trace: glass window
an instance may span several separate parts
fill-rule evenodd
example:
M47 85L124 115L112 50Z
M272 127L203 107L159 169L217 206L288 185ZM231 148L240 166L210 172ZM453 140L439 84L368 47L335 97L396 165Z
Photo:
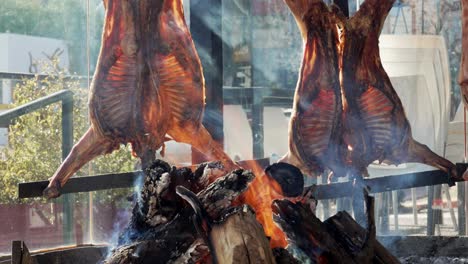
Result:
M288 152L293 102L303 58L303 41L294 17L283 0L219 0L217 5L209 5L200 0L183 0L185 15L204 69L206 88L205 124L215 139L223 139L224 151L235 161L269 158L271 163L278 161ZM52 176L64 158L63 152L71 148L65 143L70 135L61 133L69 127L62 120L63 103L61 99L38 110L18 117L8 124L0 123L0 236L0 254L11 254L11 240L24 240L30 250L57 248L65 245L114 243L119 232L128 221L134 202L131 198L135 189L129 188L67 194L57 199L34 198L18 199L18 183L45 181ZM90 126L88 103L92 78L97 69L105 12L103 0L1 0L0 5L0 114L64 90L73 91L72 140L75 144ZM464 156L463 117L464 111L457 79L461 54L461 9L459 1L444 0L436 1L397 0L384 23L379 41L381 61L403 105L415 139L452 162L461 162ZM376 194L380 234L409 234L426 235L429 191L440 202L434 210L440 210L443 221L436 222L442 235L456 235L458 226L457 189L438 186L433 189L424 187ZM122 145L118 151L95 159L77 172L75 177L135 171L141 167L141 162L132 155L130 145ZM188 166L199 161L191 145L167 141L164 158L160 151L156 156L178 166ZM414 162L397 167L373 163L369 167L370 178L374 178L434 169ZM349 199L321 200L316 214L323 220L340 210L352 210ZM306 178L306 185L327 183L327 175ZM363 0L348 0L350 16L356 13Z

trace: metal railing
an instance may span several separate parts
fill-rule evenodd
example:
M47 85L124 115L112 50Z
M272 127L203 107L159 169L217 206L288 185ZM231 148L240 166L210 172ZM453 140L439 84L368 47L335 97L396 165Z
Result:
M62 90L60 91L14 108L1 113L0 114L0 127L7 127L17 118L43 108L49 105L60 102L62 110L61 115L62 139L62 159L65 159L71 150L73 143L73 93L69 90ZM71 243L73 236L73 206L72 197L69 195L63 195L63 205L64 215L63 219L64 235L64 242ZM12 79L31 78L37 75L28 74L10 73L0 72L0 79Z

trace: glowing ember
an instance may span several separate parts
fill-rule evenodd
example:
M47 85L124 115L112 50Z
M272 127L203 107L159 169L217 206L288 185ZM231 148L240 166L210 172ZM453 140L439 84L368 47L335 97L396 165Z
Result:
M347 146L347 147L349 151L353 151L353 147L350 145Z
M272 248L277 247L285 247L288 245L284 234L280 229L273 221L273 212L271 207L273 200L285 198L283 197L280 185L273 179L267 176L261 166L254 161L248 161L246 165L243 167L252 171L256 177L247 190L239 199L238 203L245 203L251 206L255 210L257 219L263 226L265 234L271 238L270 245Z

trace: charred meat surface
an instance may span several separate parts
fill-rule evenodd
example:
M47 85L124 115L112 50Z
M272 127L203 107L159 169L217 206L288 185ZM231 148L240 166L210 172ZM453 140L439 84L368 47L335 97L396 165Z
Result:
M344 37L342 63L343 85L344 96L347 102L347 107L344 111L344 141L351 149L346 157L346 162L351 168L352 173L367 175L367 166L374 161L384 162L388 164L399 164L407 162L415 162L424 163L439 168L456 178L457 174L454 164L432 152L428 147L416 141L412 137L411 128L404 111L402 103L392 85L390 80L381 63L378 41L385 20L395 0L380 1L376 0L366 0L361 6L358 12L350 19L344 22Z
M290 123L289 132L289 151L282 160L298 167L306 173L312 176L318 176L327 168L334 170L339 174L340 155L339 146L340 148L342 106L339 79L338 52L337 48L338 34L336 25L329 9L322 1L301 1L285 0L294 15L302 36L304 45L303 59L299 73L299 77L294 98L293 112Z
M304 55L294 100L293 113L290 123L289 138L289 152L282 160L297 166L311 176L317 176L323 173L325 169L330 169L336 177L348 174L355 176L367 176L367 165L375 161L398 165L407 162L425 163L445 171L453 177L459 177L454 164L431 151L428 147L412 139L411 128L404 111L403 106L388 77L381 63L378 40L384 21L395 0L366 0L355 15L349 19L343 16L338 7L334 6L330 9L320 0L308 1L284 0L295 17L304 42Z
M48 198L60 195L60 189L73 174L89 161L100 155L112 152L122 144L131 143L134 154L141 158L146 157L163 146L165 141L173 140L190 144L210 158L220 160L229 168L235 168L234 164L201 123L204 109L204 80L201 64L191 36L186 24L183 11L182 0L164 0L160 1L140 0L104 0L106 11L101 48L96 70L91 87L89 103L91 127L73 148L70 154L53 176L48 187L44 193Z

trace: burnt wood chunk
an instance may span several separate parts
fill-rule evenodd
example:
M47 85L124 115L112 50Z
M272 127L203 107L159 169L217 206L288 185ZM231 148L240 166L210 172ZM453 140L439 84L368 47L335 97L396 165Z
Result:
M296 203L286 200L275 200L272 205L274 214L274 220L279 225L286 235L289 242L289 246L297 247L313 262L327 261L329 263L341 263L344 259L348 263L357 263L354 257L343 246L338 243L334 237L330 235L324 225L312 212L309 208L301 203Z
M272 205L274 213L274 219L280 226L285 233L292 251L300 251L300 256L305 255L313 263L399 263L399 261L384 248L376 239L375 223L374 220L373 199L365 193L365 202L367 213L368 230L364 229L345 212L340 212L322 223L313 213L309 207L299 202L295 203L287 200L275 200Z
M275 258L277 264L300 264L299 260L298 260L287 250L283 248L274 248L273 250L273 254Z
M208 254L208 246L193 221L194 217L193 209L179 196L176 190L183 188L197 194L196 199L200 201L200 205L205 213L203 220L211 223L225 218L232 210L231 202L239 195L246 190L249 184L255 178L252 173L240 169L220 176L217 164L203 164L193 173L190 168L176 168L161 160L156 160L145 172L144 183L138 200L134 207L132 217L128 227L120 234L118 245L104 263L152 263L156 259L162 263L174 262L179 263L192 263L191 261L205 258ZM220 177L208 186L201 182L205 175L210 175L214 173Z
M324 224L329 228L331 234L340 238L338 242L349 247L353 245L358 245L363 243L366 235L366 230L359 225L348 213L343 211L338 213L325 221L324 220ZM374 258L372 259L373 263L399 263L399 260L388 251L378 240L373 241L374 251Z
M281 187L284 196L289 197L294 197L298 196L302 194L304 189L304 177L300 169L293 165L287 163L279 162L266 167L265 172L266 175L274 179Z
M242 206L229 215L223 222L213 226L210 235L216 257L218 263L244 263L248 264L259 263L276 263L268 240L263 231L262 227L255 218L255 213L247 206Z

